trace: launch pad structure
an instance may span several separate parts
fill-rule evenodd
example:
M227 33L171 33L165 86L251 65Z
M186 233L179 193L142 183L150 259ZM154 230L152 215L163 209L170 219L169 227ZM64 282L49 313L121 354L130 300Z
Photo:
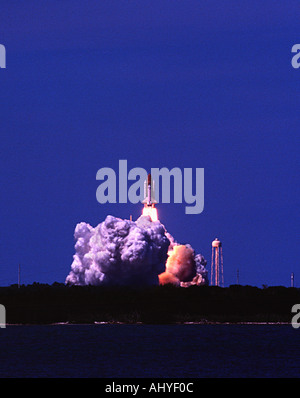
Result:
M212 243L212 250L211 273L211 285L224 287L223 261L222 243L217 237ZM158 219L157 211L155 206L157 202L155 199L155 189L154 182L150 174L148 174L147 178L144 182L144 200L141 202L144 204L143 213L141 213L145 216L150 216L152 221L157 221Z
M212 250L211 271L211 285L224 287L224 282L223 263L223 258L222 245L221 241L217 238L212 242Z

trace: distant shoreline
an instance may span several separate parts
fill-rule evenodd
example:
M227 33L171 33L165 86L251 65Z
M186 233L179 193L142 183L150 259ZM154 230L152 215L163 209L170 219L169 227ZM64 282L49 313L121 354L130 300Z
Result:
M182 322L172 323L152 324L140 322L134 323L118 322L96 321L93 323L74 323L66 322L48 323L50 324L44 323L45 324L39 323L20 323L6 324L6 326L100 326L104 325L105 326L110 325L108 326L121 325L131 325L150 326L148 325L157 326L165 326L170 325L168 326L189 325L198 325L202 326L209 325L217 326L234 325L272 325L276 326L287 325L291 325L291 322Z

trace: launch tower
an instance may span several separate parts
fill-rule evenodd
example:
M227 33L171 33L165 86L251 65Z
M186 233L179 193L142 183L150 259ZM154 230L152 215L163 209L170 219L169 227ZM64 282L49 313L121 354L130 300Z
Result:
M212 251L211 272L211 285L220 286L224 287L223 263L222 243L221 242L217 237L212 243Z

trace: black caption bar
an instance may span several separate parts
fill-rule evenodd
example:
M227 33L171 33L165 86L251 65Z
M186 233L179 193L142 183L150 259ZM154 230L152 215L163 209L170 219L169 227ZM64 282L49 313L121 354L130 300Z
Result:
M110 394L116 394L125 393L129 396L138 396L161 393L168 393L187 394L191 395L203 392L205 388L220 394L225 390L240 387L254 394L258 388L265 387L270 391L278 391L279 388L293 385L294 381L298 383L298 379L257 379L245 378L241 379L227 378L226 379L218 378L199 379L195 378L95 378L35 378L13 378L5 379L0 377L1 388L13 388L16 393L22 393L27 388L42 388L54 394L66 387L69 394L76 393L81 387L101 393L105 393L108 398Z

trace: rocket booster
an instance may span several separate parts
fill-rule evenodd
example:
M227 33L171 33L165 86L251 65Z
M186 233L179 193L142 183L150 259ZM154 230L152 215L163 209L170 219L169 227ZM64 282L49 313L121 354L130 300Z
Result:
M154 189L154 182L151 177L151 174L148 174L147 180L144 181L144 199L142 202L145 206L150 206L154 207L154 205L158 202L155 200Z

